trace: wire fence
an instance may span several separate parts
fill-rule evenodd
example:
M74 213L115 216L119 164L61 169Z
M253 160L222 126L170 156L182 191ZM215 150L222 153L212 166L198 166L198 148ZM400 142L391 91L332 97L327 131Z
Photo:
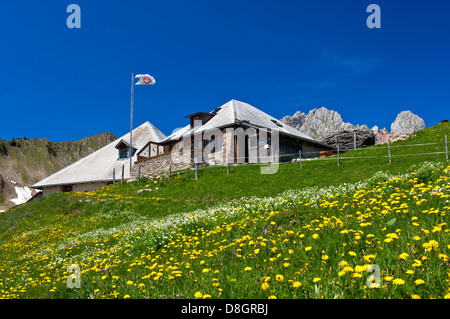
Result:
M311 151L307 152L299 151L298 153L282 154L275 154L275 156L266 156L256 157L259 162L251 162L252 158L248 156L242 157L230 156L226 161L217 163L227 167L227 174L230 174L230 166L238 165L255 166L265 166L290 164L296 162L300 163L300 168L303 168L303 163L314 160L325 161L336 161L339 167L341 160L374 159L388 159L388 164L392 163L392 158L408 157L413 156L419 156L438 155L445 154L446 161L449 161L447 135L445 135L445 140L441 142L397 145L390 145L390 141L386 144L380 144L370 148L365 147L353 148L349 150L341 151L338 144L337 150L321 152L317 151ZM417 147L431 146L434 145L442 145L442 151L431 151L419 153L401 153L391 152L391 148L395 149ZM165 173L170 181L171 177L191 173L195 170L195 180L198 180L198 174L199 164L196 159L192 168L190 169L172 172L171 165ZM347 153L362 150L369 152L375 151L377 152L384 151L386 154L349 156L348 155L340 156L344 153ZM138 182L140 179L140 166L139 168ZM286 161L287 157L291 158Z

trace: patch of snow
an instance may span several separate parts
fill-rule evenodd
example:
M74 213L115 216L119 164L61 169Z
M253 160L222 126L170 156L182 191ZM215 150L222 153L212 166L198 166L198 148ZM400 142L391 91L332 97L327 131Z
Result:
M29 200L32 196L32 191L28 186L22 187L15 186L15 190L18 197L14 199L11 199L11 201L15 203L17 205L24 203Z
M13 180L10 180L11 183L15 185L17 184L17 182Z
M5 210L0 210L0 213L5 212Z

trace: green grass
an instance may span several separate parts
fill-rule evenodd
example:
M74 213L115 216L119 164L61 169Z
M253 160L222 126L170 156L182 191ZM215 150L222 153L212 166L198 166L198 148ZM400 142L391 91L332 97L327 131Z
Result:
M0 296L18 298L122 298L128 295L133 298L193 298L196 292L215 298L266 298L273 295L279 298L409 298L413 295L441 298L447 294L447 272L443 255L448 256L448 209L448 173L443 171L444 166L433 162L445 162L445 154L393 157L392 165L387 163L387 158L346 159L345 157L386 155L385 145L344 153L339 168L335 159L306 161L301 170L298 163L280 165L276 174L260 174L260 167L252 165L231 166L231 174L226 174L226 167L201 168L197 182L192 171L167 179L149 180L111 185L91 193L58 193L14 208L0 214ZM341 275L343 259L353 268L371 263L370 254L376 254L375 263L381 267L382 276L405 280L405 284L396 285L385 279L381 290L364 288L366 272L355 272L364 275L360 278L351 271ZM415 137L391 145L408 145L433 142L448 133L450 126L446 123L417 132ZM77 264L81 269L82 288L66 289L67 268L71 264ZM423 145L421 152L442 152L443 145ZM392 148L393 154L409 154L411 147ZM423 246L434 239L440 247L429 251ZM386 234L400 234L391 243L385 242ZM267 290L260 288L266 277L272 277ZM413 266L415 259L422 261L424 267ZM423 279L426 285L415 285L416 279ZM398 259L404 251L409 254L407 259ZM284 275L284 281L276 281L276 275ZM398 179L391 177L399 174L405 175ZM352 250L357 256L347 255ZM371 223L365 227L360 223Z

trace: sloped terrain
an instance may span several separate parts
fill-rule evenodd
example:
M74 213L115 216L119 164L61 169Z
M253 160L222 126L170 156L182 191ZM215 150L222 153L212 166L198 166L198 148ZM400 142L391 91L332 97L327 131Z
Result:
M95 136L82 139L78 141L55 142L51 142L45 139L29 139L23 138L10 141L6 140L0 140L0 210L6 210L16 204L10 200L20 197L17 192L27 191L27 187L49 175L82 158L115 140L115 136L109 133L102 133ZM35 194L34 189L32 194Z
M111 185L91 193L59 193L18 206L0 215L0 297L7 298L450 298L448 265L450 250L448 227L450 188L450 169L443 153L442 137L450 132L448 122L417 132L404 141L391 144L398 156L388 165L385 146L373 146L343 154L340 167L335 157L305 162L301 170L298 163L281 164L276 174L260 174L260 167L255 165L233 166L229 175L224 167L201 168L196 181L192 171L185 171L169 180L164 178ZM67 271L67 265L81 270L78 274ZM78 277L80 286L74 286Z

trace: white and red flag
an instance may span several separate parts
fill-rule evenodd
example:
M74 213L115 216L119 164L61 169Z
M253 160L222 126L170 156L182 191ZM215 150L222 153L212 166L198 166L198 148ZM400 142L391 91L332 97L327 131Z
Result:
M134 77L139 79L138 82L134 83L137 85L152 85L156 83L155 79L151 76L148 74L139 74Z

